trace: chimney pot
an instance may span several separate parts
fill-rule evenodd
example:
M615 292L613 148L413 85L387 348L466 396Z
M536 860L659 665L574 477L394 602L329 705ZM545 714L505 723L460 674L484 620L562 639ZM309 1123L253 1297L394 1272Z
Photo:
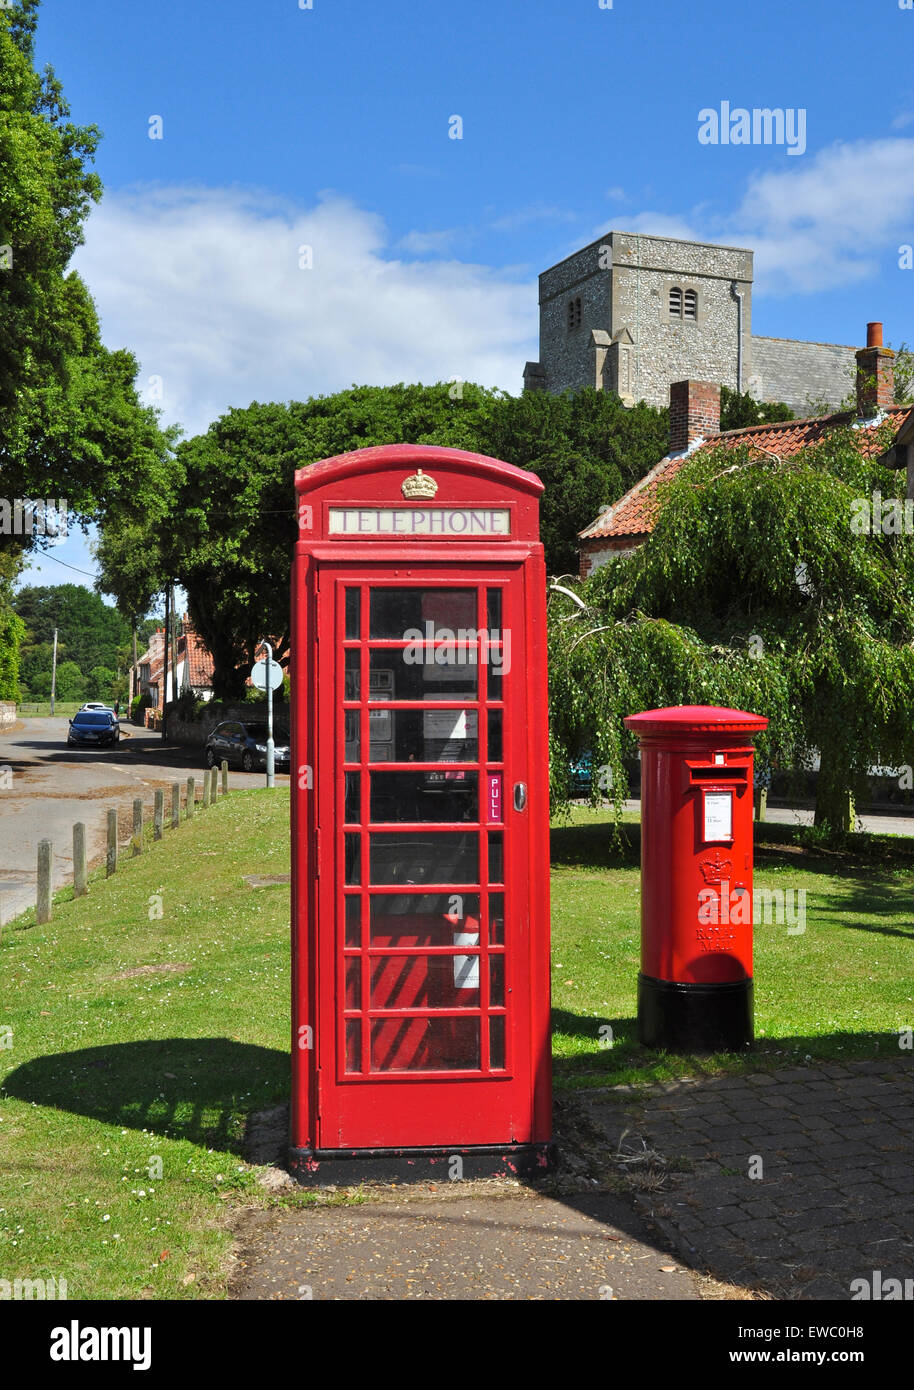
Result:
M880 322L868 322L867 327L867 347L879 347L883 346L883 324Z

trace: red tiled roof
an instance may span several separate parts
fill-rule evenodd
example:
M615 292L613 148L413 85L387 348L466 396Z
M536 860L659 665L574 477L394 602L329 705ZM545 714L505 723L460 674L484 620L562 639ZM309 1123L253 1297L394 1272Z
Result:
M214 667L213 658L195 631L186 629L185 642L186 675L184 683L193 688L207 688L212 687Z
M656 465L617 502L603 512L578 535L585 542L612 537L648 535L653 530L656 519L658 487L675 476L685 462L699 452L721 447L732 448L746 445L775 454L782 459L796 455L803 449L821 443L833 429L852 425L856 417L853 411L849 411L810 419L775 422L728 431L711 437L690 454L682 453L667 456ZM876 438L876 420L862 423L859 432L860 453L871 458L886 447ZM890 406L878 420L889 418L900 428L914 419L914 406Z

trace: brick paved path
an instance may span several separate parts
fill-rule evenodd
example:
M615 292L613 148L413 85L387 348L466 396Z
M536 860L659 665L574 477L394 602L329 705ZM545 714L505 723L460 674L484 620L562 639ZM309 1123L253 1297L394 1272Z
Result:
M579 1095L567 1102L594 1136L601 1136L604 1153L621 1150L640 1212L653 1220L691 1264L721 1280L783 1298L850 1299L850 1280L882 1272L882 1278L914 1278L914 1057L901 1051L884 1061L808 1066L781 1072L666 1083L647 1092L624 1088ZM668 1165L647 1158L651 1148L664 1157Z

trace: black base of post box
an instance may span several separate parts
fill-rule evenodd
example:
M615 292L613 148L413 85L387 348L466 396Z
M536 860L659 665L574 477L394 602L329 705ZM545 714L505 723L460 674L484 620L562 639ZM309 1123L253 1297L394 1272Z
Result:
M753 983L751 978L731 983L681 983L658 980L638 974L638 1037L643 1046L677 1052L741 1051L752 1047L754 1039Z
M316 1150L295 1148L289 1151L289 1171L296 1181L307 1186L352 1185L368 1181L383 1182L446 1181L458 1179L499 1177L527 1179L546 1176L558 1166L558 1155L555 1143L548 1143L492 1146L446 1147L411 1149ZM459 1166L452 1161L459 1158Z

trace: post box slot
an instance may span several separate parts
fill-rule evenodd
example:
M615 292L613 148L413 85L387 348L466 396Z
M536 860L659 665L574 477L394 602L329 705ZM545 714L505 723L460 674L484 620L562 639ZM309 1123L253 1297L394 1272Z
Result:
M715 766L690 767L690 780L693 785L708 782L747 782L747 767L737 765L713 765Z

